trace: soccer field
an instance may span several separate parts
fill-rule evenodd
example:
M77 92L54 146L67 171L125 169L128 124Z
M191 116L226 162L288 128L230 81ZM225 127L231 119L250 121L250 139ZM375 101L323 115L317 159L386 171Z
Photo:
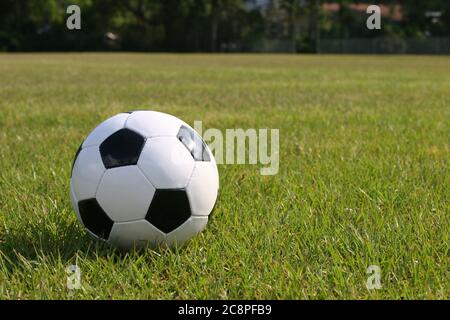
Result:
M450 57L381 56L211 55L90 54L1 54L0 63L0 299L72 299L223 299L272 299L433 298L446 299L450 297L449 252L450 209L449 205ZM261 176L259 165L219 165L220 188L218 201L206 229L181 249L119 253L91 239L76 219L69 197L69 183L72 161L79 144L98 123L117 113L134 109L150 109L170 113L193 125L194 120L202 120L204 129L271 128L280 130L280 167L277 175ZM81 271L81 290L68 290L66 267L77 264ZM368 290L366 269L372 265L380 266L381 289Z

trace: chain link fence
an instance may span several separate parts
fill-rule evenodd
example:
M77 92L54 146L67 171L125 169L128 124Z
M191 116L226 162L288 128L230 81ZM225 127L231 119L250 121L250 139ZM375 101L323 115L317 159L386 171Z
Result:
M272 39L263 39L258 41L245 43L225 43L221 45L221 52L239 52L262 53L291 53L296 52L292 41Z
M221 49L222 52L243 52L266 53L292 53L296 52L300 53L305 52L311 53L315 51L319 53L342 54L431 54L446 55L450 54L450 38L433 38L417 39L407 38L403 39L389 38L359 39L321 39L317 44L313 43L309 43L310 51L303 51L301 46L288 40L266 39L248 43L230 43L222 44Z
M376 38L374 39L322 39L318 47L320 53L331 53L354 54L439 54L443 55L450 54L450 38L437 38L415 39L405 38L407 39L381 38Z

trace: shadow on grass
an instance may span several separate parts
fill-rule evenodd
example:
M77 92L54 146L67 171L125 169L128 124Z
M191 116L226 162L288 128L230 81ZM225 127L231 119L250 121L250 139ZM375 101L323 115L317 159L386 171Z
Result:
M154 248L149 247L137 248L127 251L114 248L103 241L92 238L77 221L68 223L46 223L42 221L40 223L30 224L21 228L14 228L7 230L3 229L0 233L0 267L6 268L11 270L23 267L26 264L44 261L62 262L66 264L75 263L77 257L83 257L83 259L95 260L101 258L105 258L114 262L122 262L131 256L151 255L153 259L161 256L165 254L178 254L185 250L186 246L174 248L168 248L164 247Z
M3 229L0 236L0 262L4 262L10 268L16 268L25 263L30 262L38 262L42 260L58 260L67 261L79 254L92 257L101 252L107 253L108 247L104 244L98 241L94 241L87 235L83 231L76 223L60 224L39 222L34 224L30 224L20 227L14 227L7 229Z

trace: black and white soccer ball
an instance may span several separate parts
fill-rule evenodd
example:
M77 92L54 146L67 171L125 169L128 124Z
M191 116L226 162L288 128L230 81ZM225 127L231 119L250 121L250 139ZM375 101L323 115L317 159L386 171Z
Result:
M93 130L82 144L75 157L70 184L71 199L78 218L92 236L106 241L112 245L121 249L147 246L154 247L165 246L169 247L180 246L186 241L204 229L216 201L219 185L217 165L211 152L200 136L187 124L174 116L154 111L137 111L126 113L121 113L103 122Z

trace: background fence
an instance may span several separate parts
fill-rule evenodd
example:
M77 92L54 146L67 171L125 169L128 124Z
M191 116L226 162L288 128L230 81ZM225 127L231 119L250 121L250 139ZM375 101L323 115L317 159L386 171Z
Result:
M273 53L309 53L352 54L429 54L446 55L450 54L450 38L434 38L416 39L408 38L404 39L400 38L374 38L372 39L355 38L351 39L322 39L316 44L310 44L305 51L305 46L297 44L296 46L292 41L288 40L267 39L246 43L223 43L219 49L223 52L250 52Z
M321 53L337 53L360 54L443 54L450 54L450 38L426 38L424 39L378 38L372 39L322 39L318 46L318 51Z

